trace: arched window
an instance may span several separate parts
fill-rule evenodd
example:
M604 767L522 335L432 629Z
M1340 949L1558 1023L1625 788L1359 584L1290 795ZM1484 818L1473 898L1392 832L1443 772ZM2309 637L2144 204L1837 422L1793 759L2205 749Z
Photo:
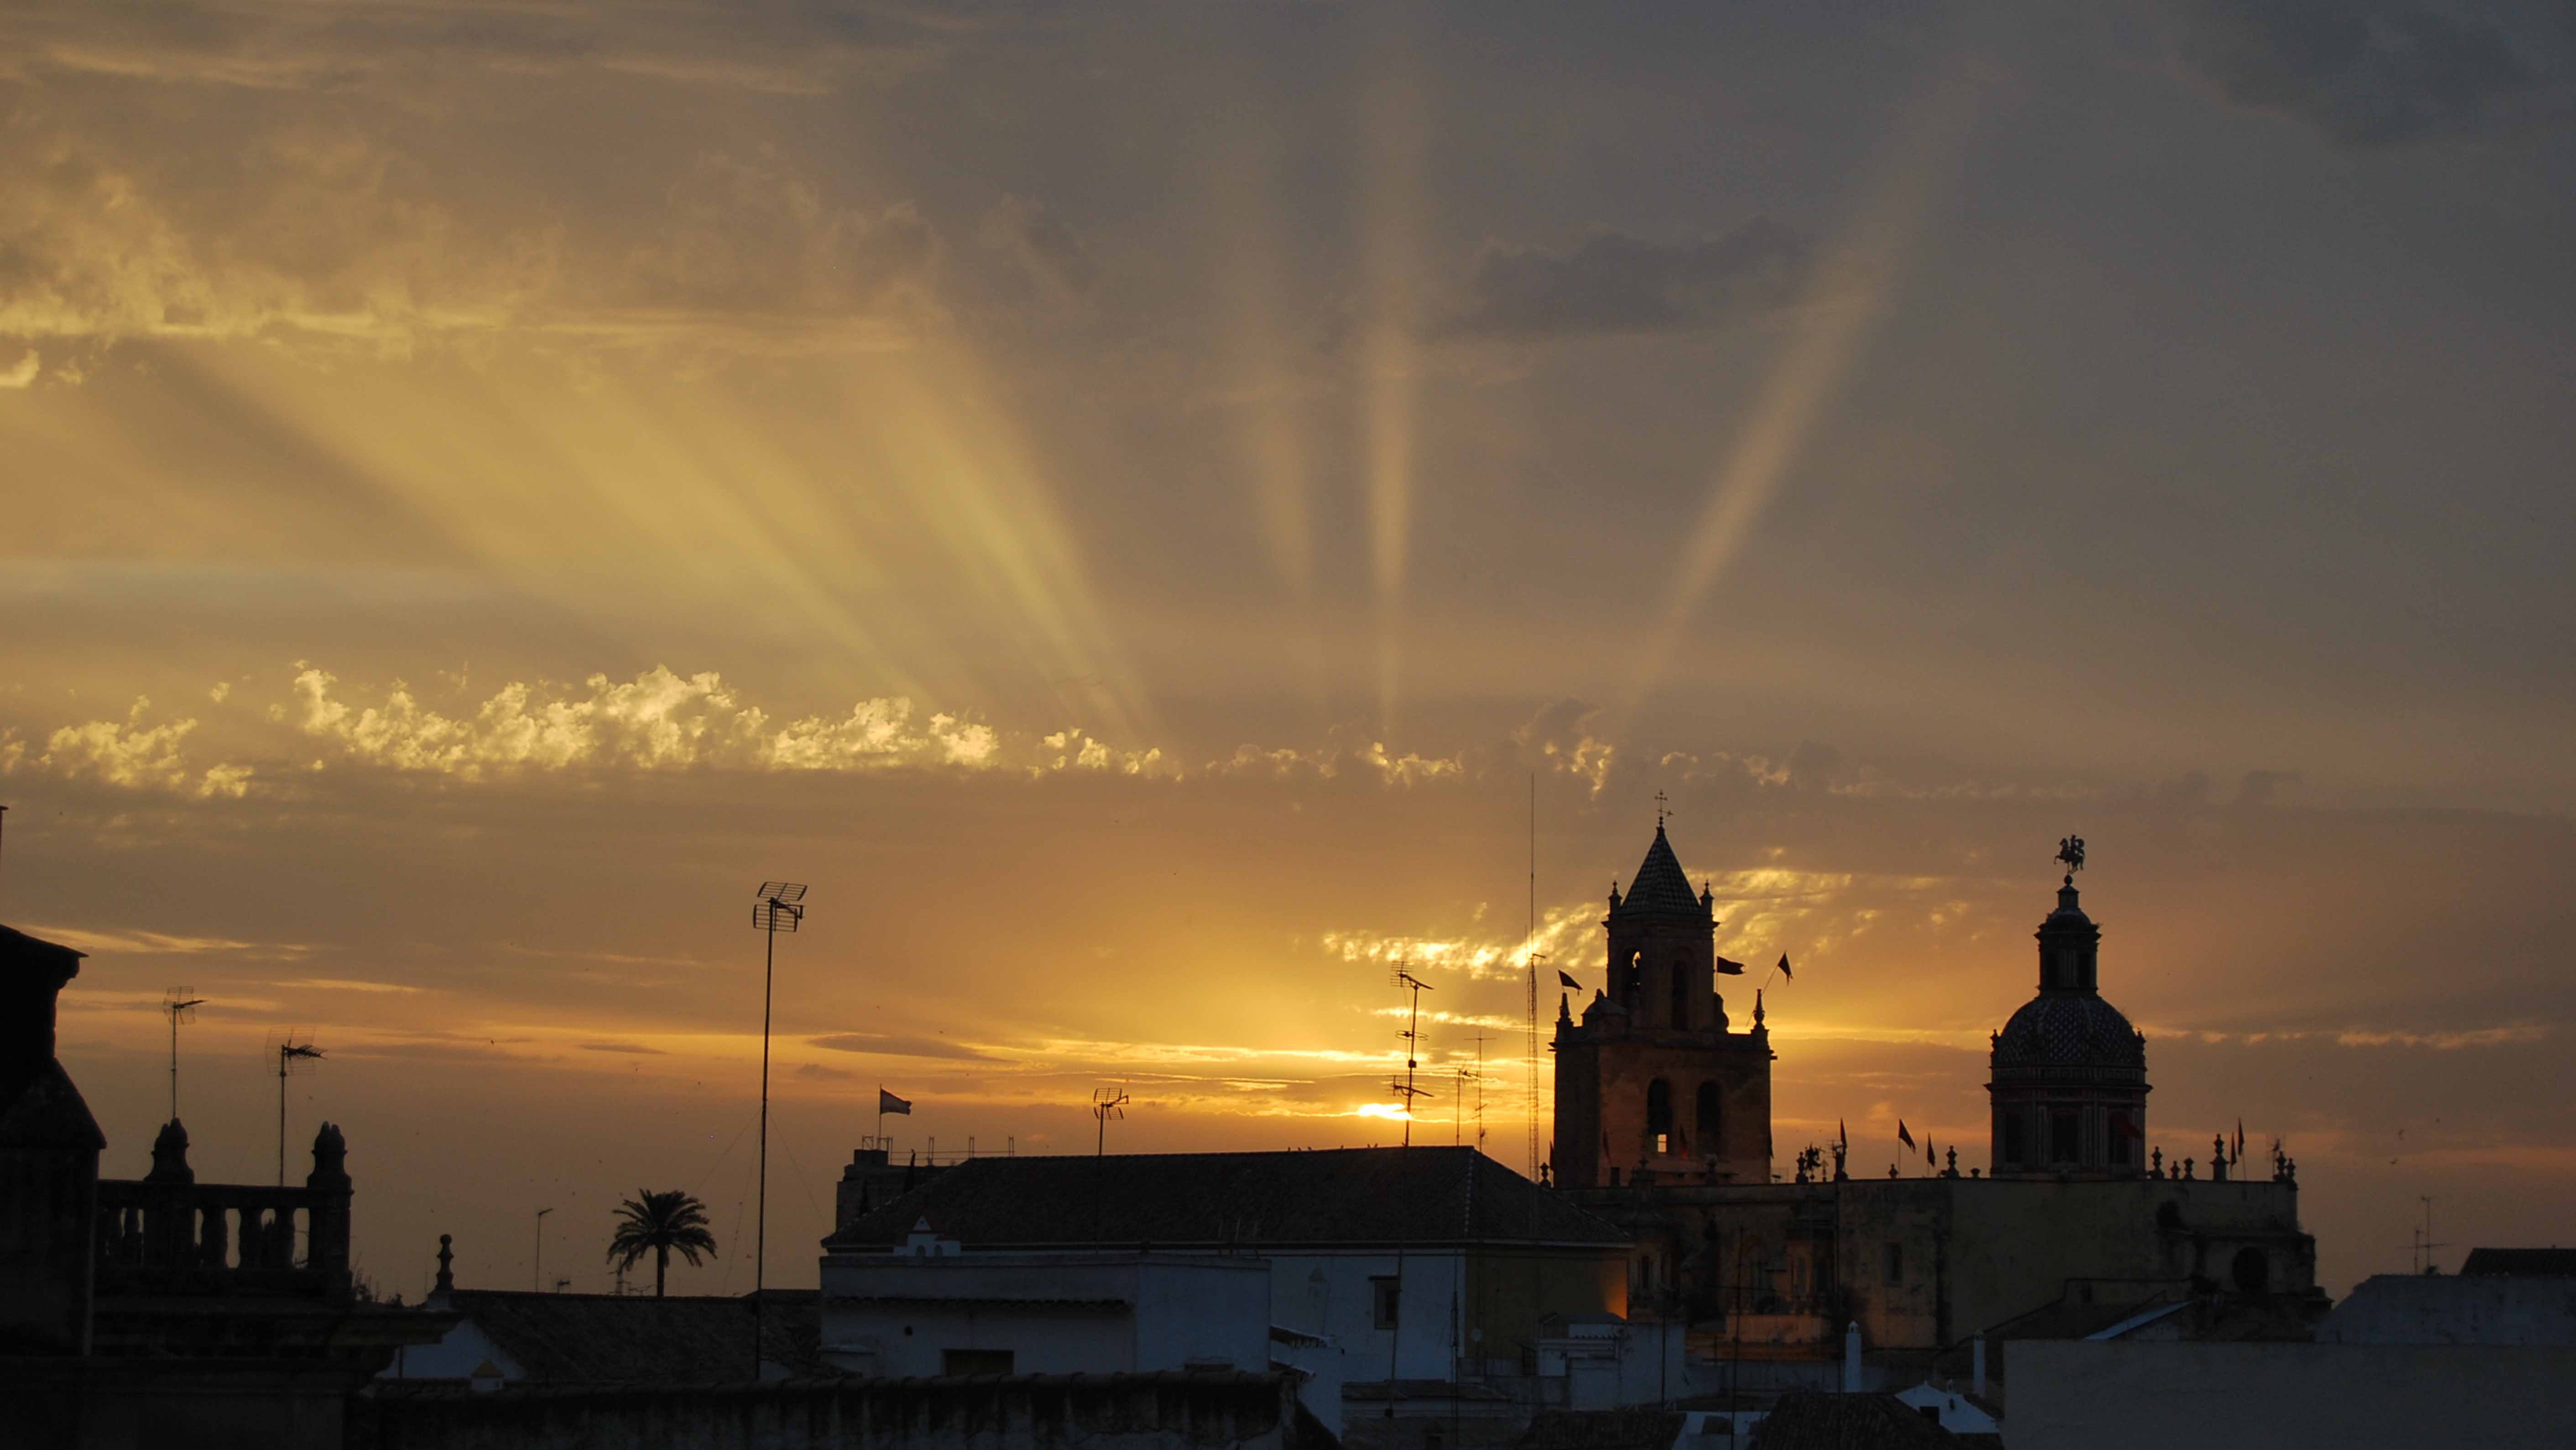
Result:
M2237 1289L2247 1294L2263 1294L2268 1288L2268 1260L2260 1249L2248 1246L2238 1250L2231 1263L2231 1277Z
M2024 1122L2022 1113L2017 1109L2007 1108L2002 1116L2002 1159L2006 1164L2019 1165L2025 1161Z
M1682 961L1676 958L1668 966L1670 981L1670 1024L1677 1029L1687 1029L1692 1025L1690 1008L1689 975Z
M1650 1082L1647 1099L1647 1133L1654 1152L1661 1153L1668 1151L1674 1127L1670 1085L1665 1079L1657 1078Z
M1704 1081L1697 1089L1695 1128L1703 1155L1716 1156L1722 1152L1721 1119L1721 1097L1719 1084L1714 1081Z
M1625 962L1617 969L1613 995L1621 1006L1633 1012L1638 1008L1642 985L1642 969L1639 959L1641 954L1632 951Z

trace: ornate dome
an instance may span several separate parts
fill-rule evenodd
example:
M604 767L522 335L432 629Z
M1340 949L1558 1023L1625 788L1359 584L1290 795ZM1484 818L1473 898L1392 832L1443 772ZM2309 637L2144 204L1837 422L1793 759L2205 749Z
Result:
M2024 1004L2009 1020L1993 1042L1993 1064L1998 1067L2062 1067L2090 1066L2145 1069L2144 1041L2121 1012L2095 993L2045 993Z

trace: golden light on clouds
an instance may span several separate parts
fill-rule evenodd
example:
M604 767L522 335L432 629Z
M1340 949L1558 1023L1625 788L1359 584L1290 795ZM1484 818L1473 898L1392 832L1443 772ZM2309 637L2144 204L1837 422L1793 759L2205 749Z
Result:
M766 873L815 883L811 926L780 963L784 1234L812 1233L877 1082L917 1097L922 1140L1092 1147L1091 1089L1135 1084L1116 1150L1395 1141L1392 963L1431 979L1422 1060L1448 1072L1487 1049L1489 1131L1517 1141L1527 952L1597 988L1605 888L1634 869L1664 799L1684 866L1712 888L1739 1022L1768 965L1782 1144L1846 1120L1978 1141L1984 1037L2024 998L2058 836L2091 836L2106 991L2141 1024L2172 1141L2245 1117L2300 1143L2330 1281L2406 1235L2383 1201L2477 1193L2480 1235L2533 1238L2568 1191L2563 942L2571 849L2568 413L2570 179L2555 146L2565 42L2496 24L2516 74L2434 95L2357 93L2288 52L2170 45L2160 32L1714 10L1658 16L1197 7L1050 15L429 4L0 11L0 794L11 807L0 916L92 953L65 1006L64 1051L129 1172L165 1106L156 1004L176 973L210 997L183 1050L207 1176L263 1173L276 1110L262 1036L301 1025L335 1052L289 1107L349 1125L366 1252L407 1274L440 1232L515 1246L524 1203L683 1178L729 1214L745 1186L760 994L742 894Z

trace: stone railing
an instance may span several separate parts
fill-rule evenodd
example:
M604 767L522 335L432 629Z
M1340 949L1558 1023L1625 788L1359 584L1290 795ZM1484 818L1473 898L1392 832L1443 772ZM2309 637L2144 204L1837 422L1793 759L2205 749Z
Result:
M97 1198L96 1293L100 1296L284 1295L336 1301L348 1297L351 1189L338 1132L327 1124L316 1141L316 1168L302 1187L197 1184L185 1163L186 1136L173 1123L155 1145L153 1173L142 1180L99 1180Z

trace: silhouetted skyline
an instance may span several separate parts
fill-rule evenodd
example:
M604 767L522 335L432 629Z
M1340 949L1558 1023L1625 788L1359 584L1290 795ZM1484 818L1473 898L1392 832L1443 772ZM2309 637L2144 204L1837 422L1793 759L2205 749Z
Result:
M763 946L741 929L742 892L788 870L832 905L778 953L768 1277L807 1286L836 1168L897 1092L899 1145L1091 1152L1095 1088L1131 1093L1107 1150L1395 1143L1396 961L1423 977L1424 1082L1439 1091L1485 1032L1493 1156L1517 1168L1530 781L1544 968L1600 985L1598 917L1664 802L1729 960L1798 963L1769 993L1780 1167L1848 1122L1859 1173L1896 1131L1982 1145L1986 1037L2029 992L2027 949L2075 832L2119 1005L2150 1039L2160 1143L2289 1139L2328 1288L2404 1263L2427 1194L2456 1243L2548 1243L2576 1186L2567 1103L2571 598L2576 36L2545 6L2388 7L2446 38L2450 68L2329 11L2216 3L1849 12L1176 6L1091 15L522 11L13 13L0 24L0 466L12 517L0 558L0 794L10 811L0 921L92 954L62 1003L62 1054L132 1177L169 1107L170 988L205 999L178 1042L191 1154L210 1181L267 1182L277 1152L275 1031L311 1031L330 1068L286 1081L289 1144L328 1117L356 1144L358 1259L389 1289L418 1294L443 1231L469 1284L528 1283L536 1208L581 1288L636 1184L696 1194L725 1254L672 1272L673 1293L749 1287Z

